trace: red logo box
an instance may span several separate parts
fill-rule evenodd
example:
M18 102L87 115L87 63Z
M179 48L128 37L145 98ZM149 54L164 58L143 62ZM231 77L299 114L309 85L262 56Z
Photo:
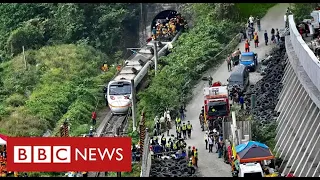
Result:
M94 137L90 138L72 137L63 138L53 137L25 138L8 137L7 142L7 167L8 171L32 172L32 171L51 172L80 171L100 171L123 172L131 172L131 138L115 137Z

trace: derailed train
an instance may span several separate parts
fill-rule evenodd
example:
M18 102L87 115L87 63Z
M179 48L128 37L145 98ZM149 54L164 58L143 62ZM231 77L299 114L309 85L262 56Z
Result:
M137 90L147 76L149 68L152 65L155 58L154 55L154 43L155 42L151 41L130 57L125 61L125 64L118 74L113 80L109 82L105 90L109 108L110 108L112 114L119 115L127 114L131 107L131 99L132 87L131 80L134 80L134 88ZM172 40L171 42L165 42L157 43L158 57L160 57L168 54L168 47L177 39L181 32L178 32Z

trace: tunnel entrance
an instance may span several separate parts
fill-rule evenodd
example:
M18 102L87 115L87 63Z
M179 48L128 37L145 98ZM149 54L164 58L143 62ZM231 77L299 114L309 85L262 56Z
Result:
M157 20L159 19L163 19L164 20L168 17L170 19L176 16L177 12L178 11L172 10L164 10L166 11L162 11L156 15L152 21L151 28L150 30L152 31L152 29L155 25Z

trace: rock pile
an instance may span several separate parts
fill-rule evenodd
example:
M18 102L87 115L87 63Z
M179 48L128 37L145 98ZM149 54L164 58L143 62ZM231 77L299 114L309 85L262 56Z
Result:
M250 107L251 105L251 94L256 94L256 104L253 110L253 116L255 120L259 122L261 126L268 124L280 114L274 110L276 106L278 101L278 97L282 89L282 85L281 81L284 75L284 71L287 61L287 57L285 48L275 47L271 52L269 56L260 63L265 67L262 73L263 78L254 85L250 86L245 94L246 105L248 111L251 111Z
M187 161L186 159L174 160L176 159L165 158L163 159L157 158L153 160L151 167L150 173L150 177L196 177L196 174L191 175L189 174L189 170L187 166Z

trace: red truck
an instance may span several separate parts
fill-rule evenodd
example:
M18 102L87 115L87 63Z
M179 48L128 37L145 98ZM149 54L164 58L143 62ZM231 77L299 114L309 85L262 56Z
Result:
M212 86L210 87L205 87L204 90L204 103L205 119L207 120L216 119L220 117L222 118L224 117L228 117L230 112L230 108L228 91L227 86L222 85L220 82L214 82Z

